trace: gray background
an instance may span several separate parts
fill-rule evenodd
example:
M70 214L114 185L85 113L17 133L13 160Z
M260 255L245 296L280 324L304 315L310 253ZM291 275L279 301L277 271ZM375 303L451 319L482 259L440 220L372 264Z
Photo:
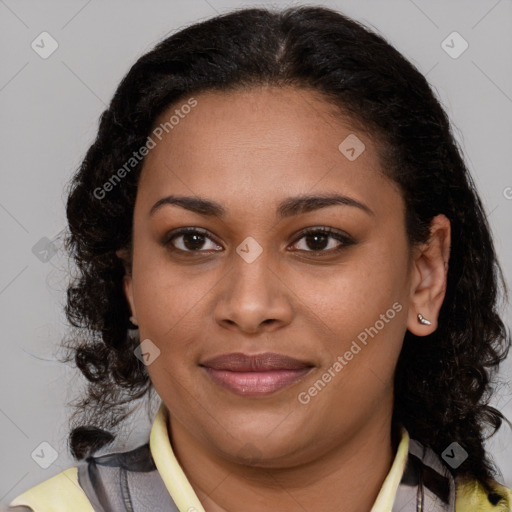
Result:
M3 63L0 67L1 154L0 223L2 242L0 257L0 305L2 328L0 424L1 433L0 506L25 490L74 464L66 448L68 410L65 405L80 391L83 382L74 371L56 362L57 346L67 329L62 309L65 298L67 259L57 236L65 226L65 186L95 135L99 118L119 82L137 58L170 33L186 25L238 7L262 5L289 6L291 2L242 2L233 0L161 1L52 1L0 0L0 45ZM451 117L456 135L483 199L509 286L512 274L512 187L512 2L508 0L381 0L377 1L335 0L326 2L308 2L335 8L378 30L425 74ZM512 487L512 434L506 425L488 445L503 473L503 482ZM30 45L44 30L50 33L60 46L51 56L43 60ZM467 50L455 60L445 52L440 43L455 30L470 44ZM44 441L55 449L59 457L46 469L41 468L30 455ZM512 419L512 393L506 382L493 402ZM126 432L125 445L135 445L148 434L150 424L142 418L135 423L136 433ZM50 240L57 252L46 263L33 253L33 246L47 245ZM500 372L504 381L509 382L512 368L510 357ZM504 315L508 326L512 324L510 310Z

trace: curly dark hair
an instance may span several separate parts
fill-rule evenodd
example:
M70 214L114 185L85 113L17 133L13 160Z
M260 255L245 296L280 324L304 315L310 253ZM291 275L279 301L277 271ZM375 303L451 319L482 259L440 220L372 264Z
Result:
M384 173L398 184L406 205L406 229L410 247L428 241L430 220L441 213L451 221L452 242L446 292L435 333L419 338L407 330L396 370L394 420L403 424L412 437L440 454L451 442L456 441L470 454L466 461L451 473L486 481L496 476L496 469L484 448L487 430L494 434L505 417L489 404L498 366L508 353L511 341L498 310L499 291L508 301L508 294L483 207L450 127L449 119L424 76L380 35L334 10L318 7L297 7L284 10L241 9L194 24L164 39L134 64L120 84L108 108L101 115L97 137L71 181L67 205L68 231L65 244L79 271L68 288L66 314L75 334L67 340L67 363L73 359L87 381L88 391L76 402L69 442L74 458L82 459L115 439L122 421L131 414L130 405L153 389L145 366L132 354L140 340L128 334L130 310L122 288L122 276L131 269L133 211L143 159L105 194L97 192L147 141L158 115L175 103L207 90L228 91L264 85L289 86L317 92L347 115L375 141ZM126 249L129 261L120 260L115 251Z

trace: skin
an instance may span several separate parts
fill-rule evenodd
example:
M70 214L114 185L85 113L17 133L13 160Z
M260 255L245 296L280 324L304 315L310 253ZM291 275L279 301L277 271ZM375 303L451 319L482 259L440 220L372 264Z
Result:
M285 512L322 510L369 511L393 462L396 448L392 441L393 375L406 330L423 337L437 329L437 318L445 293L450 241L450 223L442 214L433 219L429 244L409 248L405 230L405 206L397 185L383 175L373 140L314 91L290 88L260 87L234 92L205 92L195 96L198 104L148 153L141 173L134 212L132 272L124 277L124 290L143 339L150 339L162 353L147 367L152 383L170 412L168 430L175 454L207 512L280 510ZM315 368L298 383L263 397L238 396L216 385L198 364L208 358L231 352L259 353L276 352L310 362ZM308 404L299 403L298 394L308 390L365 329L374 324L397 301L403 307ZM276 216L277 204L289 197L334 193L344 194L366 205L373 213L348 205L333 205L283 218ZM150 210L157 201L171 194L216 200L227 211L223 219L202 215L175 205L165 205L150 216ZM355 243L346 246L330 236L317 241L300 233L301 229L324 227L349 235ZM352 162L337 147L349 134L356 134L367 148ZM213 239L178 236L165 247L161 242L170 231L191 225L207 231ZM248 237L253 237L263 249L259 257L249 264L235 250ZM179 105L172 105L154 124L167 120ZM417 319L418 312L432 322L422 326Z

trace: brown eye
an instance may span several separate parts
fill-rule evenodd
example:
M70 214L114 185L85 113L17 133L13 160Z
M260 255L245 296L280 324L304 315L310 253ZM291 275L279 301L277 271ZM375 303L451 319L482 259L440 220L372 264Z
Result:
M301 237L294 244L294 246L301 245L297 243L304 239L304 242L301 249L299 246L298 250L309 252L326 252L337 251L354 244L353 240L349 237L333 230L329 228L322 228L320 229L314 229L303 232Z
M166 236L162 243L173 250L176 250L186 252L204 252L214 250L219 247L211 237L207 236L206 231L200 230L197 228L183 228Z

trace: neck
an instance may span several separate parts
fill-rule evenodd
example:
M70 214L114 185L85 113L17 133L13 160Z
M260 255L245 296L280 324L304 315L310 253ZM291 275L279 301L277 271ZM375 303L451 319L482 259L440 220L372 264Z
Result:
M196 493L206 512L225 512L235 510L247 512L261 512L267 510L279 510L283 512L302 510L342 510L346 512L369 512L391 467L396 451L396 441L392 433L390 417L376 421L368 421L348 439L344 439L327 453L318 454L317 458L293 467L251 467L233 463L209 451L193 437L188 429L169 416L168 429L174 453Z

